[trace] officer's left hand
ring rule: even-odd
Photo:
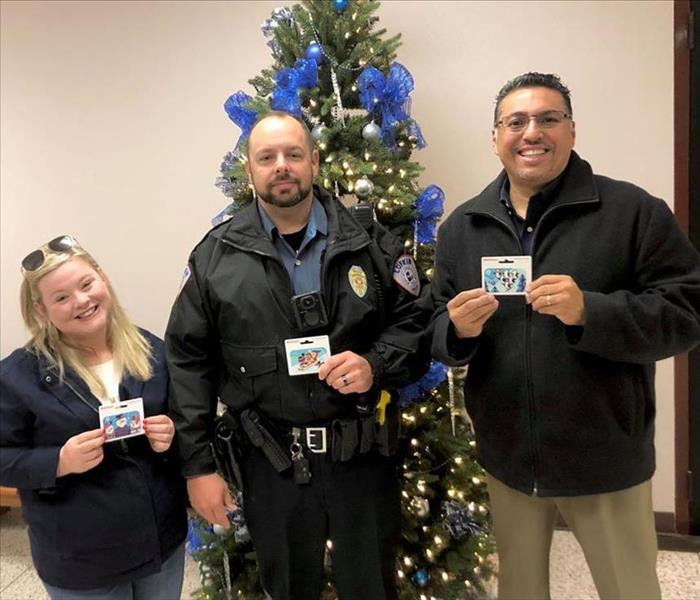
[[[526,300],[535,312],[554,316],[567,325],[575,325],[582,326],[585,322],[585,308],[583,294],[573,278],[567,275],[543,275],[534,281],[526,287]]]
[[[339,354],[333,355],[322,364],[318,374],[319,378],[342,394],[361,393],[367,392],[372,386],[373,378],[371,366],[365,358],[351,351],[346,351]]]
[[[169,449],[173,439],[175,431],[174,422],[166,415],[162,414],[148,417],[144,419],[144,427],[145,433],[151,447],[155,452],[160,453],[164,452]]]

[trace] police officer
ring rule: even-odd
[[[395,599],[395,549],[400,533],[400,497],[395,455],[391,457],[398,414],[386,391],[418,377],[426,312],[421,306],[426,297],[412,259],[404,254],[401,243],[376,223],[366,230],[332,195],[312,184],[319,171],[319,155],[304,124],[287,113],[271,112],[260,118],[250,133],[246,170],[258,199],[228,221],[212,229],[193,251],[165,334],[172,385],[171,408],[192,507],[208,521],[228,527],[226,510],[234,507],[226,482],[217,474],[210,444],[218,398],[244,426],[249,443],[239,450],[244,513],[257,554],[262,586],[274,600],[311,600],[321,595],[325,544],[330,539],[334,585],[341,599]],[[299,364],[287,348],[311,339],[314,352],[323,353],[322,335],[330,336],[329,354],[314,374],[295,374],[312,365],[318,354],[304,352]]]

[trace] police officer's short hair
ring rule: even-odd
[[[259,123],[269,118],[289,118],[298,122],[301,126],[305,136],[310,151],[315,150],[315,145],[308,127],[304,120],[288,112],[275,110],[271,110],[258,116],[251,129],[248,137],[247,152],[249,157],[249,139],[252,132]]]
[[[565,105],[566,111],[570,116],[573,114],[569,89],[556,74],[545,74],[537,72],[529,72],[518,76],[508,81],[500,90],[495,98],[494,121],[494,127],[499,119],[499,112],[501,101],[514,90],[522,88],[543,87],[551,89],[559,93],[563,98]]]

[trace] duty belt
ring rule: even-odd
[[[346,419],[335,419],[329,425],[298,427],[292,427],[285,433],[292,438],[300,440],[309,451],[316,454],[330,453],[333,462],[345,462],[360,454],[365,454],[378,444],[380,453],[387,455],[394,453],[387,448],[382,447],[382,443],[385,437],[384,433],[385,428],[378,427],[374,414],[370,414]]]
[[[329,454],[333,462],[345,462],[357,455],[365,454],[374,448],[383,456],[390,456],[396,453],[399,435],[397,418],[387,418],[383,424],[378,424],[374,413],[353,417],[334,420],[327,424],[297,426],[274,421],[264,417],[253,409],[245,409],[240,414],[240,421],[243,429],[251,444],[261,450],[279,473],[291,467],[289,446],[290,442],[304,447],[310,452],[316,454]]]
[[[282,472],[292,466],[291,460],[288,455],[279,443],[269,431],[261,422],[260,414],[250,408],[241,412],[240,418],[242,426],[252,445],[260,449],[278,472]]]
[[[319,454],[328,452],[328,428],[323,426],[319,426],[317,427],[309,427],[299,428],[303,433],[303,438],[306,446],[310,452]]]

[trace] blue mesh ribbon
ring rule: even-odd
[[[212,536],[213,532],[213,528],[202,520],[196,517],[191,517],[188,521],[188,528],[186,540],[186,550],[189,555],[199,551],[208,549],[209,545],[203,542],[202,537]]]
[[[229,117],[241,130],[241,134],[235,148],[237,149],[243,139],[247,138],[257,118],[256,111],[246,107],[253,99],[243,91],[238,91],[229,97],[224,104],[224,109]]]
[[[443,525],[452,538],[459,539],[466,535],[477,537],[485,533],[483,528],[473,519],[467,506],[457,501],[445,501],[440,505],[445,514]]]
[[[447,371],[445,366],[441,363],[433,360],[428,370],[418,381],[408,385],[398,390],[399,398],[399,404],[403,409],[417,402],[443,382],[447,377]]]
[[[282,69],[275,75],[276,86],[273,91],[270,104],[273,109],[287,112],[298,117],[302,116],[299,87],[312,88],[316,86],[318,81],[318,65],[315,60],[300,58],[295,62],[295,66]]]
[[[437,221],[444,211],[444,201],[445,197],[442,189],[435,185],[430,185],[423,190],[416,200],[416,210],[418,215],[415,224],[417,242],[425,244],[433,243],[436,238]]]
[[[411,119],[408,126],[408,135],[416,138],[416,145],[420,150],[426,146],[426,142],[419,125],[415,120]]]
[[[278,7],[272,11],[271,17],[265,20],[261,26],[261,30],[264,36],[268,39],[267,44],[272,50],[273,56],[276,58],[280,56],[281,50],[275,34],[276,29],[281,25],[291,25],[294,20],[292,11],[287,7]]]
[[[316,86],[318,82],[318,65],[317,60],[300,58],[295,61],[295,69],[299,74],[299,83],[300,87],[308,88],[312,88]]]
[[[410,94],[414,87],[414,81],[409,71],[399,63],[393,63],[390,67],[387,77],[375,67],[369,66],[364,69],[358,78],[359,97],[361,105],[370,113],[381,112],[381,120],[382,140],[388,146],[393,148],[395,144],[396,126],[410,118]],[[425,141],[417,125],[408,133],[415,136],[424,147]]]

